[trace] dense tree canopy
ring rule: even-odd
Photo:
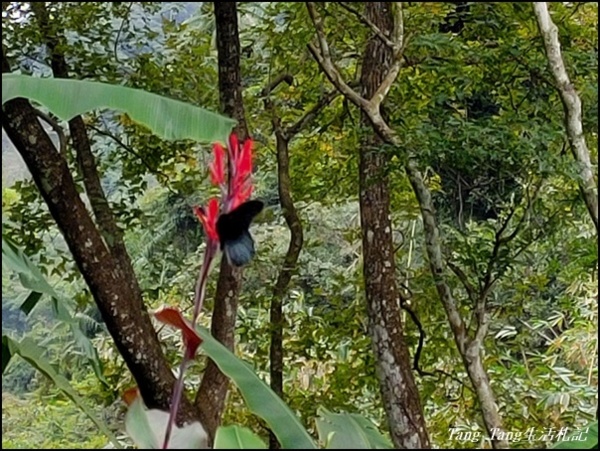
[[[274,448],[290,442],[295,419],[285,438],[252,401],[269,389],[239,382],[245,366],[208,338],[182,376],[178,368],[190,339],[147,313],[169,304],[190,319],[199,295],[209,238],[194,209],[223,194],[211,181],[212,144],[232,128],[240,139],[253,139],[253,194],[266,205],[251,227],[257,254],[241,271],[219,256],[206,279],[206,297],[197,322],[253,369],[286,404],[265,400],[265,406],[287,406],[309,433],[294,437],[324,446],[330,429],[330,445],[355,446],[352,430],[342,435],[343,411],[362,415],[353,419],[373,447],[551,447],[558,432],[585,430],[598,416],[597,218],[598,68],[597,3],[373,2],[366,3],[222,2],[39,3],[3,2],[3,95],[11,89],[9,73],[107,83],[165,96],[115,110],[108,100],[73,117],[62,118],[51,102],[79,105],[99,84],[72,96],[67,84],[48,101],[3,99],[3,447],[102,447],[109,441],[131,445],[124,426],[127,394],[136,386],[146,406],[168,412],[178,377],[184,392],[176,424],[200,420],[209,441],[221,446],[227,433],[246,433],[222,426],[242,425]],[[207,120],[189,135],[171,98],[186,103],[185,111]],[[139,111],[158,122],[140,124]]]

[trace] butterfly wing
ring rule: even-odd
[[[255,249],[254,242],[248,230],[245,230],[236,240],[229,240],[223,245],[223,250],[230,264],[239,267],[248,263],[253,257],[255,253]]]
[[[217,231],[221,244],[221,248],[226,255],[230,263],[236,266],[242,266],[250,261],[255,252],[254,243],[248,229],[254,217],[262,211],[264,204],[258,200],[251,200],[242,204],[232,211],[221,215],[217,221]]]

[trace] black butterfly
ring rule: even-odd
[[[250,200],[240,205],[232,211],[228,213],[219,215],[216,226],[221,245],[221,249],[227,257],[229,262],[235,266],[243,266],[251,260],[255,253],[254,242],[249,232],[249,227],[254,217],[262,211],[264,205],[262,201],[258,200]]]

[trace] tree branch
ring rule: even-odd
[[[340,93],[337,89],[329,92],[322,96],[314,106],[310,109],[297,121],[293,124],[285,128],[284,132],[290,139],[306,127],[310,123],[313,121],[323,108],[330,104],[334,99],[340,95]]]
[[[348,85],[343,79],[341,75],[333,63],[330,53],[323,26],[323,21],[313,2],[307,2],[306,4],[312,21],[315,27],[317,34],[317,40],[320,50],[312,43],[308,43],[308,49],[319,64],[325,74],[335,87],[351,101],[360,108],[369,108],[368,102]]]
[[[214,13],[216,28],[216,43],[218,58],[219,92],[221,111],[238,121],[234,131],[240,142],[244,142],[249,136],[242,95],[242,80],[240,64],[240,46],[237,7],[236,2],[214,2]],[[242,269],[236,268],[229,264],[226,258],[222,258],[217,285],[211,322],[211,334],[229,349],[233,351],[235,342],[235,326],[237,317],[238,301],[241,285]],[[199,410],[201,421],[212,440],[220,424],[230,381],[220,370],[214,361],[209,360],[200,385],[195,398],[195,404]]]
[[[122,265],[124,271],[128,272],[137,286],[137,281],[128,255],[123,242],[123,232],[117,225],[102,187],[84,122],[80,116],[76,116],[68,122],[71,136],[76,154],[78,166],[81,173],[86,191],[100,231],[106,243]],[[69,70],[64,55],[59,51],[62,38],[50,25],[48,12],[43,2],[32,3],[32,9],[38,22],[42,35],[50,52],[52,72],[56,78],[69,78]]]
[[[394,56],[397,60],[400,55],[402,55],[402,51],[406,44],[404,37],[404,29],[403,2],[397,2],[393,5],[396,9],[393,28]]]
[[[116,269],[119,263],[109,251],[77,191],[75,183],[65,160],[59,153],[38,120],[29,102],[21,98],[4,103],[2,110],[2,126],[25,162],[50,212],[62,233],[75,261],[93,296],[116,346],[136,381],[146,404],[150,408],[168,409],[175,380],[162,351],[161,347],[141,297],[132,286],[126,274]],[[178,420],[191,420],[196,418],[196,413],[188,401],[184,401]],[[11,71],[3,53],[2,64],[3,74]]]
[[[565,112],[567,133],[573,155],[579,165],[579,174],[581,179],[579,185],[585,203],[594,224],[598,233],[598,192],[589,152],[583,130],[581,100],[567,73],[562,57],[558,35],[558,29],[551,19],[546,2],[533,2],[533,8],[544,44],[550,68],[556,81]]]
[[[271,112],[271,120],[276,137],[277,157],[278,192],[283,215],[290,232],[290,242],[275,284],[270,309],[271,336],[270,351],[270,365],[271,387],[279,396],[283,398],[283,329],[284,325],[283,300],[297,264],[304,240],[302,224],[291,194],[291,182],[289,170],[289,140],[315,119],[319,112],[339,94],[336,90],[324,96],[295,123],[288,127],[283,127],[274,105],[269,95],[273,89],[283,81],[287,81],[291,85],[292,75],[281,74],[263,89],[265,106]],[[280,445],[271,430],[270,435],[270,449],[278,449]]]
[[[425,231],[426,250],[437,291],[448,318],[455,340],[480,401],[486,428],[491,435],[493,430],[502,430],[502,425],[487,376],[478,353],[481,349],[471,346],[472,342],[468,337],[464,322],[444,273],[444,262],[438,228],[430,192],[423,179],[417,163],[409,151],[405,169],[419,204]],[[350,101],[359,107],[369,119],[375,131],[385,142],[402,149],[402,141],[389,126],[383,117],[379,108],[399,70],[391,66],[384,79],[387,83],[379,83],[378,88],[371,91],[376,94],[371,101],[365,99],[344,83],[340,74],[332,63],[323,28],[323,23],[313,3],[307,2],[307,7],[316,30],[319,48],[313,43],[309,43],[309,50],[333,85]],[[399,42],[404,32],[401,22],[401,11],[396,12],[394,29],[392,33]],[[504,440],[492,440],[494,447],[507,447],[508,443]],[[395,63],[400,64],[401,55],[396,55]]]
[[[140,160],[145,167],[153,174],[160,177],[166,182],[168,181],[168,176],[160,170],[151,167],[151,166],[144,157],[130,146],[124,143],[121,139],[110,132],[102,129],[91,124],[88,124],[87,127],[93,130],[100,135],[105,136],[110,138],[117,144],[126,151],[130,153]]]
[[[389,38],[382,32],[380,28],[375,25],[371,20],[367,18],[364,14],[343,2],[334,2],[338,5],[358,18],[362,23],[366,24],[381,41],[391,49],[394,51],[396,50],[396,45],[394,41]]]
[[[430,192],[425,183],[415,161],[410,159],[405,168],[414,192],[419,203],[425,231],[426,241],[426,248],[429,259],[430,266],[438,294],[444,307],[460,353],[465,355],[468,343],[468,337],[466,331],[464,322],[450,288],[445,279],[444,274],[444,260],[442,254],[439,233]]]
[[[448,267],[452,270],[461,282],[467,292],[469,299],[473,302],[474,306],[477,298],[475,294],[475,289],[471,283],[468,279],[467,275],[463,272],[461,268],[448,260],[447,263]]]
[[[403,63],[403,53],[410,39],[410,36],[405,36],[404,32],[403,13],[402,2],[398,2],[391,5],[396,7],[396,13],[394,18],[393,39],[393,63],[381,84],[371,99],[374,108],[378,109],[385,98],[398,75]]]
[[[65,135],[64,131],[60,125],[49,115],[43,112],[36,108],[32,109],[35,113],[35,114],[47,123],[54,130],[57,135],[59,139],[59,151],[61,155],[65,158],[67,157],[67,139]]]
[[[276,77],[268,84],[261,90],[261,96],[265,97],[269,96],[272,91],[279,85],[284,82],[290,86],[292,85],[294,80],[292,75],[288,73],[282,73]]]

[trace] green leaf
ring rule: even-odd
[[[214,447],[216,449],[268,449],[267,445],[262,440],[262,439],[249,429],[238,425],[230,425],[232,426],[220,427],[216,432]]]
[[[153,133],[167,140],[188,139],[204,142],[226,142],[228,136],[235,124],[234,120],[195,106],[179,101],[141,90],[98,82],[77,80],[33,77],[19,74],[2,74],[2,103],[17,97],[24,97],[34,100],[47,108],[62,120],[68,120],[76,116],[94,109],[108,108],[125,112],[135,121],[149,128]]]
[[[358,414],[342,413],[333,413],[321,408],[320,413],[320,417],[316,419],[316,424],[320,439],[325,444],[328,449],[393,449],[393,445],[386,437],[382,435],[370,421]]]
[[[125,427],[128,435],[140,449],[158,449],[161,445],[158,438],[150,426],[146,413],[146,411],[139,395],[129,407],[125,419]]]
[[[237,357],[215,339],[206,328],[198,327],[199,333],[203,340],[201,348],[217,365],[222,372],[230,378],[240,391],[249,409],[264,420],[275,435],[283,448],[292,449],[316,449],[316,444],[291,409],[261,380],[247,363]]]
[[[18,273],[21,282],[24,287],[40,294],[46,294],[52,297],[58,297],[57,293],[47,281],[41,272],[15,243],[3,234],[2,239],[2,260],[8,267]],[[29,298],[21,305],[21,309],[24,313],[28,314],[35,305]]]
[[[126,415],[125,422],[126,431],[135,443],[139,449],[161,449],[163,444],[169,417],[169,412],[162,411],[157,409],[146,409],[139,395],[130,406]],[[208,441],[206,432],[199,422],[193,422],[181,427],[173,426],[168,448],[171,449],[202,449],[207,447]]]
[[[34,291],[32,291],[27,297],[23,303],[21,304],[20,309],[22,311],[27,315],[28,315],[38,302],[42,296],[42,293]]]
[[[551,449],[597,449],[598,445],[598,421],[592,423],[585,428],[575,431],[570,434],[563,440],[556,443]]]
[[[8,336],[4,335],[2,337],[2,374],[3,374],[12,356],[10,350],[9,346],[8,344],[10,339]]]
[[[117,448],[123,448],[116,438],[104,423],[98,419],[83,401],[64,376],[60,375],[50,363],[43,355],[44,351],[34,341],[29,338],[24,338],[19,342],[3,335],[3,363],[4,361],[4,349],[6,346],[11,355],[18,355],[47,377],[52,380],[56,387],[60,390],[70,399],[94,422],[101,432],[107,436],[113,445]]]
[[[81,330],[79,323],[69,310],[67,301],[59,295],[49,283],[39,269],[18,246],[3,234],[2,239],[2,260],[8,267],[18,273],[22,285],[26,288],[32,290],[20,307],[23,312],[28,315],[45,293],[51,298],[54,315],[58,320],[68,324],[74,337],[75,341],[92,367],[97,378],[105,385],[109,385],[103,374],[102,365],[96,350],[91,341]]]

